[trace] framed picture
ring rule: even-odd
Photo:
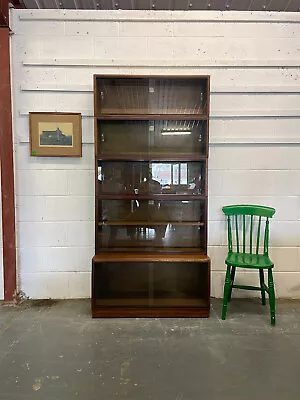
[[[77,157],[82,157],[82,141],[81,118],[81,113],[53,113],[31,112],[29,113],[30,131],[30,152],[31,156],[45,156],[60,157],[64,156]]]

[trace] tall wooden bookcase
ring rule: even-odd
[[[167,316],[208,317],[210,307],[210,261],[207,255],[207,176],[209,117],[209,76],[103,76],[95,75],[94,80],[94,96],[96,212],[95,234],[96,252],[92,262],[92,317]]]

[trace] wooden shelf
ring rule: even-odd
[[[99,193],[96,197],[100,200],[153,200],[157,201],[161,200],[178,201],[182,201],[207,200],[207,195],[191,194],[168,194],[164,193],[154,194],[125,194],[105,193]]]
[[[199,121],[208,119],[208,115],[206,114],[189,113],[169,114],[166,113],[162,114],[129,114],[123,113],[125,114],[111,113],[107,113],[103,114],[97,114],[94,119],[101,120],[112,120],[110,119],[119,120],[167,120],[165,119],[172,120],[194,120]]]
[[[130,152],[132,153],[109,153],[103,154],[99,153],[97,157],[98,161],[106,160],[119,161],[117,160],[124,161],[122,160],[131,161],[165,161],[172,162],[183,161],[181,162],[190,161],[207,161],[207,156],[197,154],[177,153],[172,155],[169,153],[165,154],[159,153],[150,153],[134,152],[136,153]]]
[[[155,252],[151,253],[150,252],[146,253],[137,252],[123,253],[109,252],[111,253],[106,253],[98,254],[93,257],[93,263],[114,262],[171,262],[181,262],[202,263],[206,263],[210,260],[208,256],[202,253],[175,253],[177,254],[159,253]]]
[[[95,318],[181,318],[185,317],[192,318],[208,318],[210,313],[210,303],[206,303],[202,305],[197,307],[180,306],[182,307],[174,307],[170,306],[166,307],[157,306],[145,307],[140,306],[124,307],[109,307],[100,305],[96,305],[92,306],[92,317]]]
[[[201,222],[189,221],[127,221],[121,220],[123,221],[103,221],[98,223],[99,226],[143,226],[147,227],[152,226],[164,226],[170,224],[170,225],[189,226],[205,226],[205,224]]]
[[[170,307],[170,306],[175,307],[202,307],[206,305],[206,303],[203,299],[199,298],[188,298],[184,297],[176,298],[150,298],[147,297],[143,298],[127,298],[97,299],[95,303],[99,306],[112,307],[118,306],[119,307],[130,307],[134,306],[143,307],[151,306]]]
[[[177,247],[173,247],[171,253],[169,248],[161,248],[147,247],[149,248],[133,247],[130,248],[126,247],[115,247],[113,250],[114,254],[118,253],[143,254],[148,254],[152,253],[159,254],[167,254],[167,255],[171,254],[175,255],[178,254],[200,254],[205,255],[205,250],[200,247],[184,247],[186,248],[181,247],[175,248]],[[113,249],[107,248],[103,248],[101,251],[101,255],[106,254],[112,254],[112,250]]]

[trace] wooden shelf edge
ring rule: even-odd
[[[146,75],[142,73],[140,74],[117,74],[119,73],[114,74],[110,73],[111,74],[101,74],[97,73],[95,74],[94,75],[94,79],[97,80],[105,79],[110,78],[110,79],[121,78],[130,79],[130,78],[153,79],[167,79],[171,80],[175,78],[187,80],[191,80],[204,81],[204,80],[209,81],[210,79],[210,75],[206,74],[202,74],[188,75],[184,74],[172,75],[157,73],[146,74]],[[24,16],[23,18],[19,18],[21,19],[25,19]],[[119,20],[119,17],[115,17],[118,18]],[[27,18],[30,19],[30,17]]]
[[[151,194],[147,195],[139,194],[138,195],[132,194],[127,194],[105,193],[98,193],[96,195],[97,199],[102,200],[154,200],[158,201],[162,200],[173,201],[180,201],[185,200],[189,201],[202,200],[207,200],[208,195],[188,194]]]
[[[149,247],[145,248],[137,247],[125,247],[103,248],[99,248],[99,251],[95,251],[95,255],[109,254],[113,254],[117,253],[122,254],[165,254],[169,255],[170,254],[174,255],[179,254],[198,254],[207,255],[207,251],[206,251],[204,246],[202,247],[167,247],[163,248],[155,247]]]
[[[100,154],[97,155],[97,161],[101,162],[102,161],[135,161],[146,162],[150,161],[155,162],[163,161],[170,162],[191,162],[202,161],[204,162],[208,160],[208,155],[198,155],[178,154],[178,153],[174,156],[163,154],[153,154],[140,153],[134,154],[130,153],[126,154],[122,154],[118,153],[119,154],[106,154],[108,155]]]
[[[98,254],[93,257],[93,263],[112,262],[195,262],[202,263],[209,262],[210,258],[206,254],[200,253],[188,253],[184,254],[180,253],[173,254],[159,253],[120,253],[113,252],[109,253]]]
[[[194,121],[208,120],[210,115],[206,114],[174,114],[141,114],[114,114],[98,113],[93,116],[97,120],[154,120],[196,120]]]
[[[176,318],[176,317],[199,318],[208,318],[210,313],[210,306],[195,308],[197,307],[186,307],[146,308],[105,308],[97,306],[92,308],[92,318],[121,318],[140,317],[138,318],[147,317],[151,317],[155,318],[160,317]]]
[[[205,226],[205,222],[184,221],[128,221],[124,220],[122,221],[106,221],[100,222],[99,221],[98,226],[138,226],[142,227],[163,226],[170,225],[179,226],[196,226],[201,227]]]

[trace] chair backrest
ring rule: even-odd
[[[260,254],[262,253],[268,255],[269,235],[269,218],[272,218],[275,213],[275,209],[270,207],[257,205],[245,205],[242,204],[238,205],[231,205],[225,206],[221,209],[227,217],[228,248],[230,252],[234,251],[240,253]]]

